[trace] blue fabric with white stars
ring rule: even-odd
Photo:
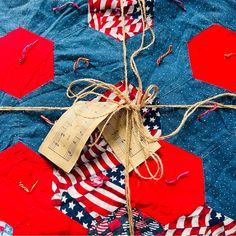
[[[66,192],[65,191],[62,195],[62,201],[60,209],[63,213],[70,217],[74,220],[78,222],[86,228],[90,228],[92,225],[96,223],[96,222],[93,218],[88,212],[84,210],[83,206],[80,204]]]
[[[85,210],[82,203],[80,203],[75,199],[70,196],[68,192],[63,192],[62,195],[62,200],[60,208],[61,211],[68,216],[74,220],[78,222],[86,228],[91,228],[91,226],[98,222]],[[126,187],[125,186],[124,181],[125,183],[124,177],[125,179],[124,172],[124,166],[121,164],[116,167],[107,170],[102,172],[102,174],[107,175],[105,176],[109,177],[109,181],[113,183],[113,184],[122,188]]]
[[[161,129],[160,116],[160,111],[159,109],[151,108],[143,108],[141,111],[141,115],[143,118],[143,122],[144,126],[149,130],[156,130]],[[156,99],[151,103],[156,105],[160,104],[159,103],[157,99]]]
[[[90,77],[103,80],[109,83],[115,83],[123,79],[123,65],[122,44],[107,36],[102,33],[88,27],[87,20],[88,5],[86,0],[74,1],[80,5],[80,10],[69,7],[53,13],[52,8],[67,2],[66,0],[1,0],[0,5],[0,18],[1,22],[0,37],[20,26],[46,37],[54,41],[55,79],[20,100],[0,91],[0,106],[68,106],[73,103],[65,96],[66,88],[71,81],[83,77]],[[160,104],[192,104],[207,97],[226,91],[222,89],[193,79],[189,61],[186,42],[201,31],[214,23],[218,23],[232,30],[236,31],[236,0],[217,1],[213,0],[183,0],[187,11],[185,12],[171,0],[155,0],[154,28],[157,38],[154,46],[137,57],[136,61],[145,88],[152,83],[156,83],[159,88],[159,94]],[[234,201],[236,194],[236,126],[235,111],[219,109],[202,118],[204,123],[197,121],[196,117],[203,111],[197,111],[189,120],[178,135],[168,140],[172,143],[203,158],[204,165],[206,200],[208,205],[232,218],[236,219],[236,205]],[[36,151],[51,127],[42,120],[38,112],[16,112],[6,113],[0,112],[0,151],[21,140]],[[178,126],[184,112],[182,109],[161,109],[161,119],[163,134],[168,134]],[[141,34],[127,40],[128,56],[140,46]],[[88,68],[83,63],[79,64],[75,74],[72,68],[75,61],[80,56],[90,58],[91,64]],[[156,66],[156,59],[165,52],[170,44],[174,45],[172,54],[165,58],[160,66]],[[63,112],[43,112],[44,115],[53,120],[57,119]],[[131,83],[137,84],[133,72],[129,70],[128,75]],[[235,99],[224,99],[224,102],[235,103]]]
[[[215,211],[216,210],[212,210],[210,215],[209,224],[211,226],[217,225],[218,224],[224,221],[225,220],[225,216],[220,213]]]
[[[154,0],[147,0],[146,3],[146,9],[147,9],[146,13],[148,18],[153,18],[154,14]],[[141,9],[140,9],[139,5],[135,5],[134,8],[132,15],[133,18],[136,19],[140,17],[140,13]]]
[[[110,178],[109,181],[110,181],[114,184],[122,188],[124,188],[125,184],[124,183],[125,180],[123,179],[125,178],[124,175],[124,167],[121,163],[120,165],[114,168],[110,169],[105,172],[102,173],[107,175],[106,176]]]

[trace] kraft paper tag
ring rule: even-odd
[[[126,110],[121,110],[116,114],[115,114],[108,124],[102,135],[106,140],[116,155],[120,162],[124,165],[125,165],[126,153],[126,148],[125,146],[126,142],[125,137],[126,139]],[[145,161],[145,159],[149,157],[150,156],[146,153],[145,153],[144,149],[138,140],[136,132],[132,130],[130,147],[130,151],[129,155],[130,159],[129,158],[131,166],[130,164],[129,172],[130,172],[135,168]],[[155,152],[161,147],[159,143],[157,142],[152,142],[154,143],[149,143],[149,150],[153,152]],[[103,122],[99,125],[99,129],[101,130],[103,123]]]
[[[80,101],[75,104],[66,111],[55,124],[52,128],[39,148],[39,152],[42,154],[55,164],[67,172],[70,172],[73,167],[78,159],[82,150],[88,139],[91,134],[102,121],[107,118],[108,115],[116,109],[118,105],[114,103],[108,102],[92,102]]]

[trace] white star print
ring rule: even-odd
[[[124,179],[122,179],[118,182],[122,185],[124,185]]]
[[[83,227],[88,228],[88,223],[83,223]]]
[[[115,168],[112,169],[112,172],[115,172],[119,169],[115,167]]]
[[[76,217],[80,219],[84,216],[82,211],[78,211],[77,216]]]
[[[153,127],[155,130],[159,128],[160,127],[156,125]]]
[[[63,208],[62,213],[67,214],[67,212],[65,208],[64,210]]]
[[[96,223],[96,220],[93,220],[91,223],[91,225],[96,225],[97,221]]]
[[[66,203],[67,199],[66,196],[63,196],[62,198],[62,202]]]
[[[124,176],[124,171],[120,171],[120,174]]]
[[[69,205],[69,209],[70,207],[73,211],[73,209],[75,205],[73,202],[70,202]]]
[[[221,213],[216,213],[216,218],[220,219],[222,217]]]
[[[145,128],[149,130],[150,128],[150,126],[146,125]]]
[[[12,230],[8,227],[5,227],[5,231],[8,233],[12,232],[10,231]]]
[[[151,119],[150,117],[150,122],[155,122],[155,118],[153,116]]]
[[[146,108],[144,108],[142,109],[144,113],[148,111],[148,109]]]
[[[114,176],[111,176],[112,183],[113,182],[118,179]]]

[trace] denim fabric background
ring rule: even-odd
[[[67,1],[35,0],[0,0],[0,37],[20,26],[53,40],[55,44],[54,56],[55,60],[55,79],[21,99],[18,100],[0,91],[0,105],[21,106],[66,106],[72,103],[65,95],[67,85],[75,79],[83,77],[91,77],[115,84],[123,78],[122,44],[107,36],[88,27],[87,20],[87,14],[88,8],[86,0],[80,0],[76,1],[81,7],[80,11],[70,6],[58,12],[53,12],[51,8],[62,4]],[[161,104],[190,104],[216,94],[224,92],[224,90],[193,79],[190,67],[186,42],[195,35],[215,22],[236,31],[236,0],[184,0],[188,12],[184,12],[170,0],[157,0],[155,4],[155,26],[156,40],[155,45],[143,53],[136,59],[145,87],[152,83],[157,83],[160,91],[159,96]],[[217,110],[204,117],[204,123],[197,121],[196,116],[203,111],[196,112],[188,121],[180,133],[169,141],[201,157],[204,163],[206,200],[208,204],[216,210],[236,219],[236,207],[235,203],[236,189],[236,174],[235,170],[236,164],[236,116],[235,111]],[[20,140],[36,151],[50,128],[40,117],[40,112],[0,112],[0,149],[2,150]],[[161,109],[161,121],[164,134],[167,134],[177,126],[181,119],[184,111],[171,109],[167,110]],[[72,68],[74,61],[80,56],[90,57],[91,65],[88,69],[81,63],[77,72],[73,73]],[[156,67],[156,58],[166,50],[169,44],[173,44],[174,50],[172,54],[165,59],[160,67]],[[129,55],[139,47],[140,35],[127,40],[127,46]],[[42,112],[52,120],[58,118],[62,112]],[[130,81],[135,84],[135,79],[131,71],[129,72]],[[236,102],[232,99],[228,99],[229,104]]]

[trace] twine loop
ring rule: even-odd
[[[125,174],[126,184],[125,186],[127,205],[129,222],[130,226],[130,235],[134,235],[134,228],[132,212],[131,200],[130,196],[129,175],[129,169],[130,165],[132,166],[134,171],[138,174],[139,177],[146,180],[151,179],[158,180],[162,178],[164,170],[162,162],[159,156],[154,152],[149,150],[149,146],[150,142],[155,142],[158,140],[152,136],[145,128],[143,123],[143,119],[141,115],[141,109],[148,106],[158,95],[158,89],[156,85],[151,85],[147,88],[146,92],[141,94],[141,89],[138,90],[138,95],[136,100],[132,101],[130,100],[127,84],[123,93],[116,87],[112,84],[90,78],[85,78],[78,80],[74,81],[68,86],[67,93],[67,97],[74,99],[74,104],[90,95],[94,95],[99,96],[104,98],[109,102],[118,104],[117,108],[112,112],[108,114],[105,114],[107,117],[104,124],[100,130],[100,134],[96,138],[95,140],[90,146],[96,145],[109,122],[115,115],[123,109],[126,113],[126,133],[125,146],[126,150],[125,152],[126,156],[125,163]],[[138,141],[142,147],[145,154],[144,164],[147,170],[149,176],[145,176],[140,173],[136,166],[133,166],[132,161],[130,161],[130,151],[131,135],[134,133]],[[121,100],[118,102],[111,100],[104,94],[99,91],[106,89],[112,92]],[[152,172],[148,163],[146,162],[149,157],[154,160],[156,164],[155,173]],[[77,92],[74,91],[75,86],[85,82],[90,84],[83,89]],[[85,117],[91,119],[99,117],[91,116],[93,117]],[[89,103],[88,108],[89,110]]]
[[[177,134],[181,129],[189,117],[200,107],[206,104],[208,105],[214,103],[214,99],[226,96],[236,97],[236,94],[232,93],[228,93],[220,94],[194,104],[190,106],[185,113],[183,118],[178,127],[170,134],[157,138],[153,137],[145,128],[143,124],[143,120],[140,112],[142,108],[156,108],[160,105],[150,105],[151,101],[157,97],[158,93],[158,87],[154,84],[150,85],[147,89],[145,93],[143,93],[143,89],[142,82],[135,60],[139,53],[149,48],[155,41],[155,35],[152,29],[149,25],[146,19],[146,11],[145,0],[138,0],[138,3],[141,10],[142,24],[143,29],[140,47],[130,56],[130,66],[137,79],[138,87],[137,99],[133,101],[130,100],[128,88],[128,73],[127,52],[125,35],[124,1],[120,0],[121,10],[121,17],[123,40],[124,81],[126,91],[122,92],[112,84],[90,78],[86,78],[73,81],[69,86],[67,90],[67,97],[75,99],[74,103],[91,95],[99,96],[106,99],[107,102],[117,103],[118,105],[114,111],[106,115],[107,117],[103,126],[100,130],[100,133],[92,145],[95,145],[98,141],[109,122],[115,115],[123,109],[126,114],[125,118],[126,120],[125,127],[126,131],[125,144],[125,152],[126,156],[125,163],[125,178],[126,182],[125,187],[126,199],[130,229],[130,235],[134,235],[134,227],[130,194],[129,175],[129,168],[132,163],[130,160],[130,145],[132,132],[135,134],[147,157],[151,158],[155,161],[156,165],[155,173],[153,174],[147,162],[146,158],[144,159],[144,163],[148,172],[149,176],[143,176],[135,166],[133,169],[142,179],[150,179],[161,180],[164,171],[162,161],[158,155],[149,149],[149,143],[169,138]],[[99,91],[102,90],[111,90],[121,101],[117,102],[110,99]],[[90,84],[79,92],[73,91],[73,87],[84,82]],[[145,34],[146,30],[149,30],[151,34],[151,40],[149,44],[144,45]],[[217,104],[221,107],[227,107],[227,105]],[[234,105],[230,108],[236,109]]]
[[[67,93],[67,97],[75,99],[74,103],[78,102],[78,101],[91,95],[96,95],[104,98],[108,101],[112,103],[118,104],[117,108],[113,112],[109,114],[104,114],[108,116],[107,121],[102,129],[104,130],[109,120],[113,118],[116,114],[118,112],[123,109],[127,110],[129,113],[130,117],[129,117],[132,122],[131,128],[133,127],[137,127],[138,131],[134,130],[136,131],[140,137],[140,141],[143,147],[143,143],[148,142],[153,142],[158,140],[154,138],[148,133],[143,124],[143,120],[141,114],[141,109],[150,105],[150,102],[156,98],[158,94],[158,90],[156,85],[150,85],[146,91],[141,97],[140,101],[137,100],[133,101],[130,98],[128,93],[122,92],[116,87],[112,84],[105,83],[105,82],[89,78],[85,78],[78,80],[74,81],[68,86]],[[106,89],[114,93],[120,100],[120,103],[110,99],[101,92],[96,90],[100,90],[102,89]],[[90,83],[85,88],[78,92],[74,92],[74,87],[84,82]],[[85,117],[90,119],[97,118],[99,116]],[[97,143],[100,137],[98,136],[93,145]]]

